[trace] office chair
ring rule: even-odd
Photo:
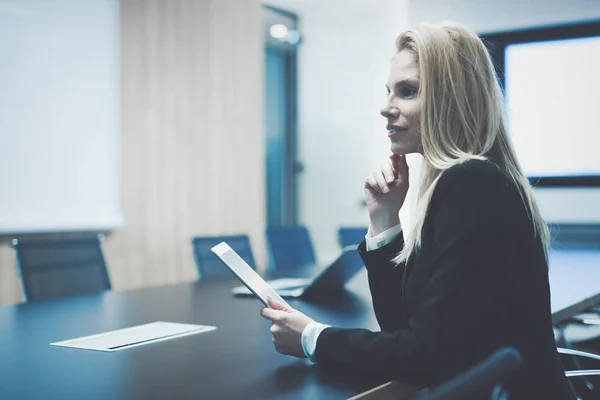
[[[573,393],[581,400],[596,399],[599,397],[597,386],[598,380],[592,381],[590,377],[600,377],[600,370],[596,369],[583,369],[581,362],[583,360],[589,360],[600,361],[600,355],[566,347],[557,347],[558,353],[561,354],[566,376],[569,378],[569,385]]]
[[[25,302],[33,302],[57,298],[96,293],[111,290],[111,284],[101,246],[102,235],[87,238],[43,239],[13,239],[12,243],[15,254],[16,265],[21,279]]]
[[[211,248],[222,242],[226,242],[252,269],[256,270],[256,264],[253,255],[250,242],[248,235],[241,235],[201,237],[196,237],[192,239],[192,244],[194,257],[199,273],[200,279],[217,279],[228,278],[233,276],[229,269],[223,265],[221,261],[211,252]]]
[[[360,245],[365,238],[368,231],[368,227],[339,227],[338,230],[338,242],[341,249],[351,245]]]
[[[448,381],[432,389],[420,389],[414,386],[398,382],[390,382],[351,398],[353,400],[387,400],[405,398],[410,394],[417,394],[410,396],[411,400],[452,400],[475,399],[510,399],[510,393],[503,389],[502,384],[517,376],[521,369],[523,360],[519,352],[513,348],[504,348],[499,350],[482,362]],[[570,383],[574,378],[600,375],[600,370],[575,370],[564,372]],[[600,361],[600,356],[590,353],[575,350],[559,348],[559,353],[565,355],[592,358]],[[578,399],[596,399],[598,394],[594,393],[587,397],[581,397],[580,393],[573,391]]]
[[[568,371],[567,376],[574,378],[569,380],[569,384],[573,392],[577,394],[578,398],[583,400],[600,398],[598,393],[600,384],[600,375],[593,373],[581,373],[580,371],[586,372],[594,370],[585,370],[592,359],[594,363],[600,360],[600,355],[580,350],[574,348],[574,344],[566,337],[565,330],[567,326],[573,323],[578,325],[582,323],[576,318],[579,316],[575,316],[565,322],[555,326],[557,349],[561,357],[564,368]],[[584,313],[582,318],[587,318]]]
[[[300,268],[315,265],[316,259],[311,237],[307,228],[303,226],[284,226],[282,227],[268,227],[266,230],[266,236],[269,255],[269,268],[286,269]]]
[[[416,397],[415,400],[439,400],[444,399],[451,400],[455,399],[480,398],[487,392],[478,390],[477,387],[484,389],[484,381],[490,377],[483,369],[490,371],[496,370],[497,371],[504,370],[511,375],[504,376],[500,383],[508,381],[511,377],[516,375],[517,369],[511,372],[505,369],[511,362],[509,352],[516,352],[520,361],[520,356],[516,350],[501,349],[482,363],[468,371],[464,374],[441,386],[429,395],[431,396]],[[579,363],[569,364],[566,367],[565,375],[568,379],[569,385],[574,395],[580,400],[597,399],[598,395],[597,389],[590,382],[588,378],[592,376],[600,376],[600,369],[582,369]],[[578,357],[600,361],[600,355],[572,349],[557,347],[558,353],[565,356]],[[458,383],[472,382],[479,382],[463,389],[458,390]],[[495,388],[494,393],[497,397],[502,398],[503,392],[499,388]],[[456,388],[458,392],[445,392],[451,388]],[[479,380],[476,375],[481,376],[483,380]],[[576,368],[571,371],[567,368]],[[508,397],[510,400],[510,393]]]
[[[475,399],[487,399],[506,398],[506,392],[502,385],[509,381],[519,373],[523,363],[520,353],[515,348],[504,348],[499,350],[482,362],[428,392],[415,397],[415,400],[452,400]]]
[[[507,391],[501,386],[519,373],[523,363],[522,357],[516,349],[508,347],[499,350],[480,363],[440,385],[431,389],[423,388],[399,382],[392,381],[351,398],[348,400],[386,400],[399,399],[424,400],[487,400],[506,399]]]

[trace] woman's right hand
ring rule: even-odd
[[[366,178],[364,185],[366,204],[370,219],[371,229],[371,235],[375,236],[399,223],[399,212],[405,200],[409,186],[409,171],[405,156],[395,154],[390,156],[390,160],[384,163],[381,169],[376,171],[371,175]]]

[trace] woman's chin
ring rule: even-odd
[[[418,145],[408,145],[405,143],[397,142],[393,142],[392,140],[390,147],[390,149],[393,154],[402,155],[417,153],[420,153]]]
[[[403,155],[408,154],[410,153],[409,149],[401,144],[392,142],[390,148],[392,153],[398,155]]]

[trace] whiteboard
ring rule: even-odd
[[[0,233],[37,232],[69,230],[103,230],[122,225],[119,198],[118,46],[118,2],[114,0],[0,0],[0,144]]]

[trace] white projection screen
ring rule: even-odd
[[[104,230],[117,227],[123,223],[119,205],[118,145],[119,139],[118,104],[118,0],[1,0],[0,9],[0,130],[0,234],[74,230]]]
[[[518,156],[527,175],[538,177],[560,177],[600,175],[600,37],[581,38],[514,44],[505,47],[505,84],[509,127]]]

